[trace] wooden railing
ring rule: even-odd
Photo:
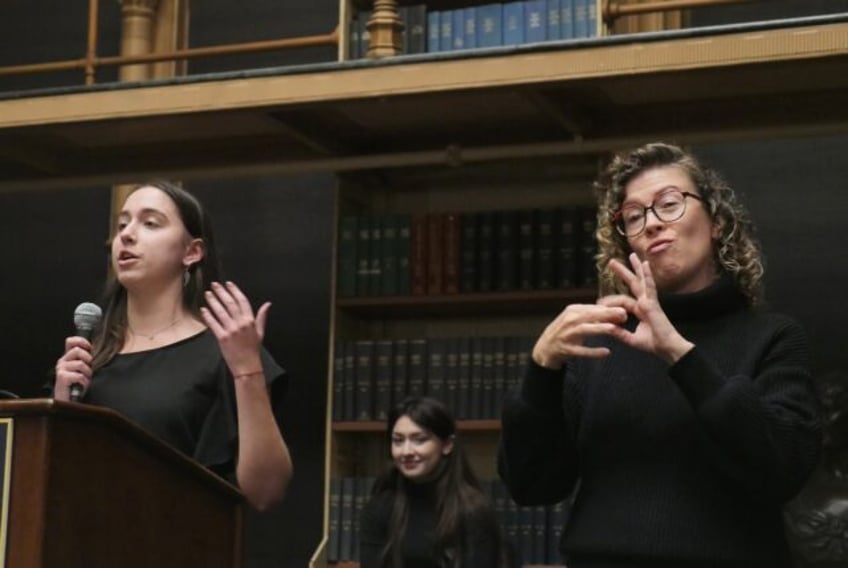
[[[0,66],[0,77],[5,76],[54,72],[80,69],[84,71],[85,85],[93,85],[96,81],[97,67],[118,66],[169,61],[182,61],[194,58],[252,53],[319,46],[338,46],[340,39],[339,27],[327,34],[193,48],[180,49],[164,52],[101,57],[97,55],[98,40],[99,0],[89,0],[87,47],[84,58],[10,66]],[[715,5],[748,3],[762,0],[658,0],[653,2],[629,3],[624,0],[603,0],[601,16],[606,24],[610,25],[618,18],[649,13],[657,13]],[[388,35],[388,46],[395,46],[394,35],[398,33],[397,0],[374,0],[375,8],[369,27],[372,31],[372,45]],[[393,48],[368,52],[373,57],[397,54]]]
[[[167,61],[180,61],[194,58],[252,53],[319,46],[337,46],[339,41],[338,28],[327,34],[213,46],[181,49],[165,52],[158,52],[146,54],[99,57],[97,53],[98,38],[97,34],[99,15],[99,0],[89,0],[89,6],[87,40],[87,50],[84,58],[41,63],[10,66],[0,66],[0,76],[31,74],[82,69],[85,74],[85,85],[95,84],[95,75],[98,67],[116,66]]]

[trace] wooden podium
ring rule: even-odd
[[[0,556],[0,568],[154,568],[176,567],[231,568],[241,566],[242,496],[237,489],[110,410],[82,404],[60,402],[47,399],[0,401],[0,429],[5,458],[2,464],[5,472],[0,489],[5,485],[0,541],[5,547]]]

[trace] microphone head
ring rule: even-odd
[[[74,325],[79,333],[87,332],[89,334],[99,322],[102,316],[102,310],[98,305],[90,302],[85,302],[78,305],[74,312]]]

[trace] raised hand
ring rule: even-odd
[[[224,284],[213,282],[210,290],[205,293],[207,307],[201,308],[201,314],[205,323],[217,338],[223,355],[233,376],[237,378],[262,373],[260,350],[264,334],[268,311],[271,304],[267,301],[261,306],[255,315],[248,299],[234,283],[228,281]]]
[[[598,305],[622,308],[636,317],[639,322],[633,333],[620,327],[611,333],[619,340],[638,349],[655,354],[672,364],[692,348],[693,344],[682,337],[667,317],[658,301],[656,285],[648,261],[640,261],[634,252],[628,257],[633,271],[617,260],[610,260],[610,268],[630,289],[633,297],[622,295],[612,295],[598,299]]]

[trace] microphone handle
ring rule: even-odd
[[[83,386],[79,383],[75,383],[70,386],[70,392],[69,397],[71,402],[79,402],[82,397],[83,393]]]
[[[79,383],[74,383],[70,385],[69,399],[73,402],[80,402],[81,399],[84,393],[83,385]],[[77,335],[85,339],[90,341],[93,329],[92,327],[78,327],[76,331]]]

